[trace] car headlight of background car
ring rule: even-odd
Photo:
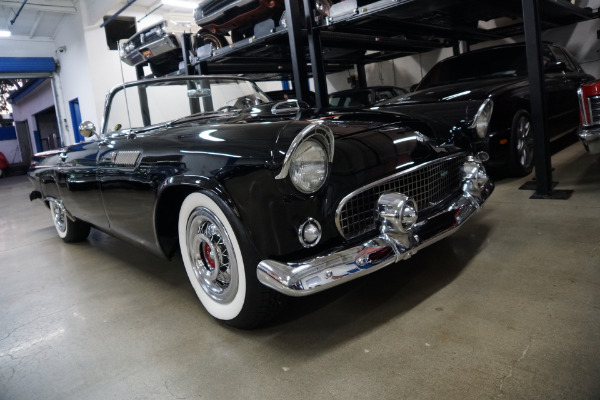
[[[488,133],[489,123],[491,119],[493,108],[493,101],[490,99],[486,99],[482,104],[478,110],[475,117],[473,122],[470,128],[474,129],[479,137],[483,139]]]
[[[285,179],[289,174],[290,180],[296,189],[302,193],[308,194],[313,193],[320,189],[324,184],[327,178],[329,171],[329,166],[333,159],[333,151],[334,143],[333,134],[330,129],[325,126],[318,124],[311,124],[304,129],[296,136],[286,154],[281,172],[276,177],[276,179]]]

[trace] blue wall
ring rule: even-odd
[[[3,140],[14,140],[17,138],[16,134],[16,130],[14,126],[9,126],[11,127],[0,127],[0,141]]]

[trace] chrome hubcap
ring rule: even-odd
[[[204,291],[214,300],[220,303],[230,303],[236,295],[238,285],[237,264],[230,239],[221,221],[208,209],[199,207],[192,212],[188,220],[186,232],[188,252],[196,279]]]
[[[516,140],[517,138],[516,147],[517,155],[520,165],[526,168],[530,166],[533,159],[533,140],[529,117],[522,115],[518,120],[517,125]]]
[[[66,219],[65,221],[66,215],[64,209],[61,204],[60,206],[54,202],[50,202],[50,205],[53,217],[54,223],[57,228],[60,232],[65,232],[66,230]]]

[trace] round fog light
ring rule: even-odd
[[[321,237],[321,227],[318,221],[312,218],[308,218],[299,228],[298,233],[299,239],[301,243],[304,247],[312,247],[316,245],[320,241]]]

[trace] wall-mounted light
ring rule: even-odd
[[[197,7],[197,3],[181,0],[162,0],[162,4],[170,6],[179,7],[189,9],[194,9]]]

